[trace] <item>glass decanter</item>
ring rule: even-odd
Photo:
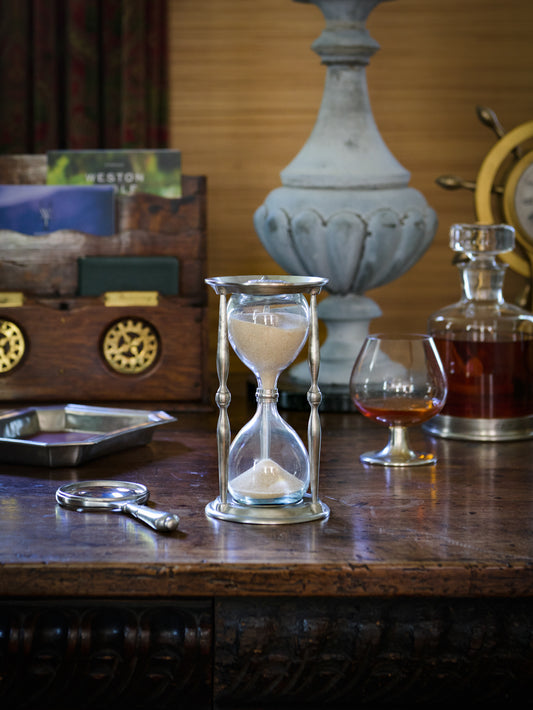
[[[533,435],[533,315],[513,304],[507,303],[503,296],[503,283],[507,265],[498,259],[498,255],[513,250],[515,237],[514,229],[509,225],[456,224],[450,228],[450,245],[452,250],[463,254],[463,259],[458,264],[462,277],[462,295],[460,301],[433,314],[428,320],[428,331],[433,337],[448,379],[448,396],[442,412],[424,425],[425,430],[438,436],[478,440],[500,440],[524,438]]]
[[[228,488],[233,498],[242,505],[269,505],[293,503],[301,500],[309,485],[309,459],[307,451],[297,434],[278,413],[277,406],[278,394],[277,383],[280,373],[296,358],[307,338],[309,326],[309,306],[301,292],[292,294],[266,295],[232,294],[228,304],[228,338],[235,352],[254,374],[258,385],[256,393],[257,409],[255,415],[238,433],[230,447],[228,463]]]

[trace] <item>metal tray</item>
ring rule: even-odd
[[[24,464],[53,467],[76,466],[96,457],[150,442],[156,426],[176,421],[174,417],[163,411],[148,411],[67,404],[63,405],[39,406],[10,411],[0,414],[0,463]]]

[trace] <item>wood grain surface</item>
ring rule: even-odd
[[[370,97],[376,123],[391,152],[411,174],[410,185],[422,192],[439,217],[439,228],[434,241],[422,259],[401,278],[370,293],[384,313],[370,325],[372,330],[425,330],[428,315],[459,298],[459,280],[448,245],[448,227],[455,222],[475,220],[473,193],[466,190],[445,191],[434,183],[438,175],[451,174],[474,181],[485,156],[498,140],[491,130],[479,122],[475,112],[476,104],[492,107],[507,131],[533,118],[531,27],[533,23],[533,2],[516,0],[508,5],[497,0],[449,0],[438,2],[423,0],[396,0],[379,5],[370,15],[367,29],[381,47],[366,70]],[[184,171],[208,176],[208,275],[280,272],[255,235],[252,219],[269,192],[280,185],[280,173],[296,155],[312,131],[322,96],[325,71],[310,46],[324,28],[324,19],[317,6],[285,0],[169,0],[171,145],[182,150]],[[509,273],[507,278],[509,295],[515,297],[524,284]],[[210,309],[211,348],[216,341],[216,307]]]
[[[439,458],[436,466],[394,470],[360,464],[360,452],[384,445],[387,431],[355,414],[324,413],[320,497],[332,508],[329,521],[281,526],[256,526],[207,519],[204,506],[218,494],[215,410],[205,413],[180,413],[177,422],[158,429],[149,445],[110,455],[76,468],[51,469],[9,465],[0,465],[0,594],[4,596],[119,597],[299,596],[366,597],[395,598],[402,595],[432,597],[529,597],[533,595],[533,479],[531,475],[532,441],[492,444],[430,439],[421,430],[412,431],[412,443],[434,450]],[[79,513],[56,506],[55,489],[64,482],[94,478],[125,479],[147,484],[153,505],[180,514],[179,532],[162,535],[120,513]],[[250,413],[236,383],[229,380],[234,395],[229,414],[235,435]],[[285,413],[290,424],[304,437],[308,418],[304,413]]]

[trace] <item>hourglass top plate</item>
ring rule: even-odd
[[[291,293],[318,293],[328,283],[328,279],[319,277],[309,277],[286,275],[245,275],[243,276],[231,276],[208,278],[205,282],[212,286],[218,294],[225,293],[235,293],[257,295],[275,295]]]

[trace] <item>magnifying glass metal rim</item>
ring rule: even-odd
[[[177,515],[154,509],[143,504],[147,502],[149,495],[148,488],[142,484],[127,481],[109,480],[98,480],[78,481],[60,486],[56,492],[56,502],[63,506],[79,512],[93,510],[103,510],[125,512],[140,520],[156,530],[162,532],[171,532],[177,529],[180,520]],[[89,490],[98,488],[117,492],[118,496],[90,495]]]
[[[64,506],[73,509],[84,508],[113,509],[120,509],[127,503],[134,503],[143,504],[149,499],[149,492],[147,487],[142,484],[127,481],[109,480],[103,480],[78,481],[61,486],[56,493],[56,501]],[[91,495],[90,490],[99,488],[122,493],[114,497]]]

